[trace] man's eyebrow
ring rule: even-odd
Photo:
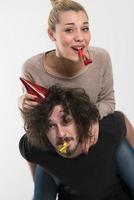
[[[67,113],[63,113],[65,114],[61,117],[65,118],[68,117],[72,117],[71,114]]]
[[[49,117],[48,122],[49,123],[53,123],[53,119],[52,121]]]
[[[75,25],[75,23],[71,22],[72,23],[67,23],[63,25]],[[84,25],[88,25],[90,23],[88,22],[83,22]]]
[[[48,118],[48,123],[52,123],[53,122],[49,119]]]

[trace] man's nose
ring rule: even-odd
[[[66,134],[65,130],[63,126],[59,125],[57,128],[59,129],[57,131],[58,137],[63,138],[64,138]]]

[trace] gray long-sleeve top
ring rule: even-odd
[[[114,90],[113,85],[113,78],[111,60],[109,55],[107,51],[101,48],[94,47],[90,47],[89,50],[91,56],[93,61],[92,63],[88,65],[81,71],[74,76],[70,77],[65,77],[61,75],[57,75],[51,74],[46,70],[45,57],[45,55],[50,52],[48,52],[39,54],[34,56],[26,61],[23,66],[22,71],[22,77],[26,78],[26,79],[36,83],[37,84],[41,85],[47,88],[57,83],[65,87],[80,87],[84,88],[86,92],[89,96],[91,101],[92,102],[96,104],[99,110],[101,117],[102,118],[110,113],[114,112],[115,106]]]

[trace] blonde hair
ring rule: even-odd
[[[74,1],[70,0],[50,0],[53,7],[51,11],[50,12],[48,19],[48,26],[51,30],[55,31],[55,25],[59,23],[59,17],[60,13],[66,11],[70,11],[70,10],[78,12],[79,11],[83,11],[86,15],[88,19],[88,17],[87,12],[86,11],[82,5]]]

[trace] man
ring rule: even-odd
[[[29,161],[41,165],[55,181],[57,185],[58,197],[59,200],[115,200],[125,200],[132,199],[128,195],[122,188],[115,161],[115,153],[122,139],[129,133],[128,129],[129,123],[125,124],[126,119],[122,113],[118,112],[113,113],[99,121],[99,113],[95,105],[93,105],[83,89],[67,89],[54,86],[49,89],[49,96],[32,110],[28,112],[24,113],[25,127],[27,134],[22,137],[20,141],[20,151],[23,157]],[[94,126],[98,126],[99,136],[97,144],[92,147],[86,155],[82,151],[82,147],[83,141],[92,140],[92,130]],[[64,147],[65,142],[66,143],[66,147],[65,151],[61,151]]]

